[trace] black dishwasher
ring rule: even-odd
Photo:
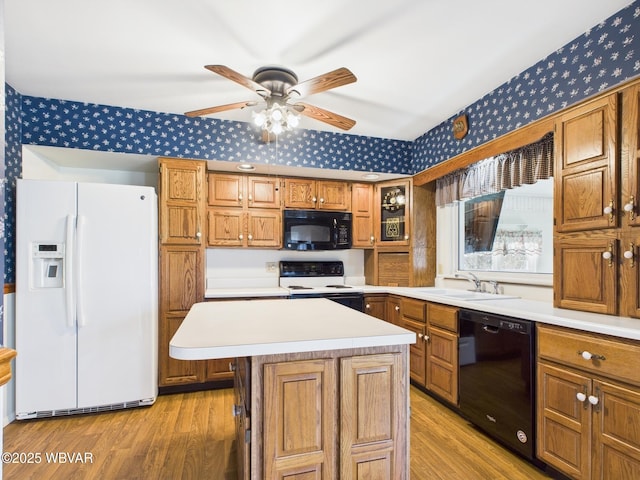
[[[531,460],[535,462],[535,377],[533,355],[535,351],[535,327],[530,321],[469,310],[460,310],[459,362],[459,389],[460,411],[463,416],[496,440]]]

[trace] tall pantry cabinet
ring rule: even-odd
[[[637,84],[572,109],[560,116],[555,124],[555,190],[556,194],[554,220],[556,232],[554,250],[554,304],[558,307],[607,314],[640,317],[638,261],[640,233],[638,216],[639,178],[639,128],[640,88]]]
[[[193,304],[204,300],[204,287],[205,239],[203,234],[206,193],[206,162],[202,161],[159,158],[159,235],[160,239],[159,258],[160,279],[159,283],[159,386],[163,387],[225,379],[231,376],[228,372],[228,360],[192,361],[175,360],[169,357],[169,341],[179,327]]]

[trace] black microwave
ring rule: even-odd
[[[349,249],[352,245],[352,214],[348,212],[334,212],[307,210],[284,210],[283,221],[283,244],[285,249],[294,250],[326,250]]]

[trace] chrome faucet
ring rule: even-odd
[[[482,282],[481,281],[477,276],[470,272],[469,272],[465,274],[460,273],[456,273],[454,276],[457,278],[464,278],[470,281],[474,286],[474,290],[472,291],[478,292],[482,291],[481,286],[482,286]]]

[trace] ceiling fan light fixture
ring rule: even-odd
[[[282,105],[278,103],[273,103],[262,111],[252,113],[253,120],[254,124],[271,134],[278,135],[286,131],[290,131],[299,125],[299,116],[296,112],[292,110],[286,105]]]

